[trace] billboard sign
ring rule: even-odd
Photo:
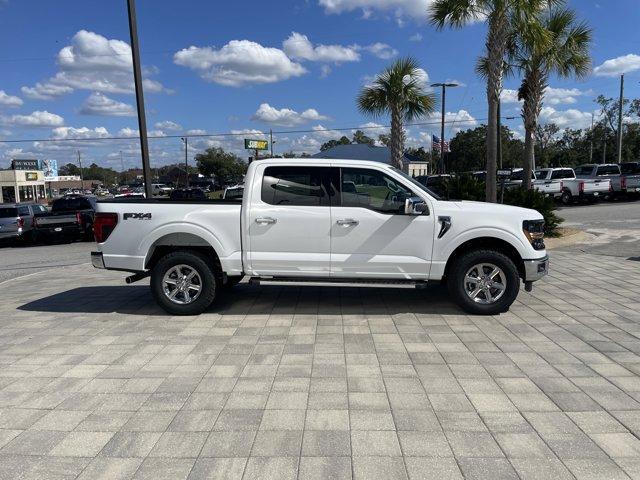
[[[44,173],[44,177],[46,181],[51,181],[58,177],[58,169],[57,160],[46,159],[41,162],[42,163],[41,168]]]
[[[13,170],[40,170],[40,161],[33,159],[13,159],[11,164]]]
[[[245,149],[254,150],[268,150],[268,146],[269,144],[267,140],[249,139],[244,139]]]

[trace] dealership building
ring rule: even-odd
[[[11,170],[0,170],[0,203],[29,202],[45,201],[46,197],[45,179],[44,172],[40,167],[40,162],[37,160],[13,160]]]

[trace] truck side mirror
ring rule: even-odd
[[[410,197],[405,200],[405,206],[404,213],[407,215],[421,215],[429,212],[428,206],[422,198],[418,197]]]

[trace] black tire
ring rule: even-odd
[[[206,310],[216,298],[219,289],[214,272],[208,258],[195,252],[183,251],[178,251],[167,254],[159,260],[152,270],[151,277],[151,290],[156,301],[164,310],[173,315],[198,315]],[[163,281],[165,274],[178,265],[186,265],[197,272],[200,282],[200,294],[190,303],[179,304],[172,301],[164,291]]]
[[[520,279],[516,265],[508,256],[493,250],[472,250],[453,260],[447,275],[447,284],[451,297],[462,309],[471,314],[494,315],[507,311],[518,295],[520,284]],[[492,303],[485,304],[474,301],[467,292],[465,277],[468,271],[478,264],[490,264],[498,267],[502,272],[506,286],[502,295]]]
[[[568,191],[564,190],[566,191],[563,191],[560,198],[561,202],[565,205],[569,205],[573,203],[573,199],[572,194]]]

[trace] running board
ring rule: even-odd
[[[329,279],[325,278],[303,277],[251,277],[249,283],[253,285],[278,285],[301,286],[330,287],[352,287],[403,288],[408,289],[419,288],[425,288],[429,282],[425,281],[408,280],[390,279],[367,279],[337,278]]]

